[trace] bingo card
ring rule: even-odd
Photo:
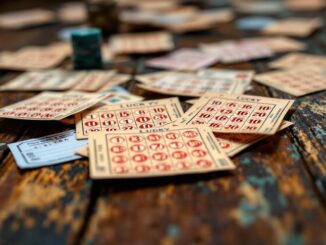
[[[136,53],[140,54],[145,53],[150,53],[157,52],[168,51],[174,48],[174,45],[171,34],[164,32],[153,32],[149,33],[125,34],[114,35],[116,36],[111,37],[110,42],[110,46],[112,50],[115,54],[129,54]]]
[[[159,127],[172,122],[180,118],[183,113],[180,102],[179,102],[178,98],[170,98],[166,99],[148,101],[123,103],[116,105],[107,105],[94,109],[87,110],[75,115],[76,123],[77,139],[82,139],[87,138],[89,132],[104,131],[108,132],[111,131],[141,129]]]
[[[255,80],[258,82],[285,92],[295,96],[301,96],[312,93],[324,90],[326,89],[326,66],[324,67],[306,67],[298,68],[287,70],[272,72],[263,73],[255,76]]]
[[[24,100],[0,109],[0,118],[7,118],[27,120],[60,120],[86,109],[96,104],[102,100],[106,99],[108,95],[102,94],[94,94],[79,92],[75,92],[71,91],[62,93],[58,92],[44,92],[40,94],[29,99]]]
[[[226,170],[231,170],[235,168],[232,162],[220,148],[211,131],[194,126],[156,129],[148,129],[136,131],[126,131],[117,133],[103,132],[92,132],[89,136],[90,174],[91,178],[106,178],[110,179],[119,178],[133,178],[146,177],[165,176],[183,174],[206,173],[211,171]]]
[[[224,94],[207,93],[203,96],[186,112],[182,118],[175,122],[178,125],[208,125],[214,132],[231,133],[267,134],[271,135],[276,133],[284,117],[294,101],[293,100],[277,99],[272,98],[246,95]]]
[[[168,76],[148,84],[137,85],[137,86],[147,90],[156,92],[164,94],[169,94],[182,96],[186,96],[197,97],[202,95],[208,91],[212,91],[222,93],[236,93],[243,94],[247,88],[249,84],[243,83],[238,80],[231,79],[199,76],[188,74],[190,75],[179,76],[181,75],[173,76]]]
[[[312,66],[317,66],[315,67],[321,66],[326,67],[326,57],[322,56],[308,54],[298,53],[292,53],[294,54],[289,54],[275,61],[269,63],[269,67],[274,68],[281,68],[279,69],[291,68],[299,66],[305,66],[303,67]]]

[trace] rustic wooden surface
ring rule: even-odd
[[[18,169],[12,156],[7,148],[0,150],[0,244],[136,244],[248,244],[326,244],[326,156],[325,152],[326,138],[325,122],[326,122],[325,91],[296,99],[293,109],[287,116],[295,125],[252,146],[232,159],[238,167],[233,173],[219,173],[139,180],[92,181],[88,178],[88,160],[79,160],[60,165],[25,171]],[[9,143],[59,132],[70,128],[58,122],[35,122],[0,119],[0,142]],[[20,32],[10,31],[0,31],[0,50],[13,50],[26,45],[45,45],[56,40],[56,32],[63,26],[57,23],[43,27],[25,30]],[[197,43],[255,35],[235,30],[232,23],[217,26],[214,30],[198,33],[174,36],[178,47],[196,47]],[[325,54],[326,38],[326,27],[309,37],[300,39],[308,44],[310,53]],[[113,66],[120,71],[134,75],[155,70],[144,69],[144,62],[148,57],[135,57],[129,62]],[[280,98],[294,98],[289,95],[253,82],[252,94],[270,96]],[[7,93],[0,93],[0,107],[4,106],[34,95],[33,93]],[[266,71],[266,60],[221,67],[245,69],[254,69],[258,72]],[[163,96],[141,90],[135,86],[136,81],[132,80],[125,85],[132,92],[146,97],[146,99],[159,98]],[[20,73],[0,71],[0,85]],[[280,13],[281,16],[290,16],[294,13]],[[304,14],[310,16],[323,15],[320,13]]]

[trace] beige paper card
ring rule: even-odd
[[[176,71],[164,71],[162,72],[156,72],[140,75],[135,76],[135,79],[140,82],[145,84],[149,84],[157,80],[161,79],[165,77],[172,76],[176,76],[181,75],[179,76],[185,75],[189,75],[193,73],[178,72]]]
[[[115,105],[108,105],[84,111],[76,115],[76,129],[77,139],[83,139],[87,138],[89,132],[106,131],[106,132],[113,131],[121,131],[139,129],[144,129],[164,126],[164,125],[172,122],[181,117],[183,111],[178,98],[169,98],[167,99],[155,100],[139,102],[132,102]]]
[[[101,92],[106,91],[111,89],[112,87],[117,86],[130,80],[131,79],[131,75],[125,74],[115,74],[114,76],[110,77],[110,79],[98,90]]]
[[[79,92],[67,92],[63,93],[57,92],[44,92],[40,94],[29,99],[24,100],[9,106],[0,109],[0,118],[8,118],[26,120],[60,120],[77,113],[90,107],[105,99],[108,95],[98,94],[94,94]]]
[[[89,149],[88,145],[86,146],[81,148],[74,152],[77,154],[84,157],[88,158],[89,156]]]
[[[164,32],[153,32],[149,33],[125,34],[114,35],[116,36],[111,37],[109,45],[112,51],[116,54],[137,54],[152,53],[159,52],[168,51],[174,48],[173,38],[170,33]]]
[[[116,71],[88,71],[90,72],[85,72],[85,75],[79,80],[77,85],[73,88],[75,90],[89,92],[94,92],[98,90],[106,84],[114,76],[115,72]]]
[[[18,29],[26,27],[40,25],[50,23],[54,21],[55,20],[55,16],[53,12],[43,9],[29,9],[31,10],[27,10],[11,12],[5,13],[0,15],[0,27],[10,29]]]
[[[201,77],[213,78],[218,79],[231,81],[236,84],[236,89],[232,92],[241,94],[245,92],[244,91],[248,90],[248,88],[254,76],[255,71],[249,70],[241,71],[243,70],[238,70],[218,69],[211,68],[209,69],[204,69],[197,71],[197,75]]]
[[[238,41],[230,40],[225,41],[216,43],[204,44],[201,45],[201,49],[205,52],[213,54],[216,54],[220,62],[226,64],[236,63],[243,62],[251,60],[260,59],[272,56],[274,54],[272,50],[268,47],[257,41],[249,38],[245,39],[239,40]]]
[[[116,104],[120,103],[133,102],[143,101],[144,99],[143,97],[131,94],[122,93],[116,92],[110,92],[110,95],[105,100],[101,101],[101,103],[109,105]]]
[[[290,18],[288,19],[280,20],[272,24],[263,29],[263,33],[266,34],[289,35],[290,36],[305,37],[310,35],[314,31],[322,26],[322,19],[320,18]]]
[[[326,57],[324,56],[313,55],[309,54],[297,53],[292,53],[294,54],[289,54],[275,61],[269,63],[269,67],[274,68],[280,68],[282,69],[287,68],[291,68],[300,66],[304,67],[311,66],[317,67],[321,66],[326,67]]]
[[[293,11],[305,11],[303,12],[310,11],[317,11],[321,9],[326,7],[326,1],[324,0],[308,0],[310,1],[304,0],[286,0],[285,2],[287,8]]]
[[[135,178],[166,176],[185,174],[205,173],[213,171],[226,170],[231,170],[235,168],[232,162],[220,148],[212,133],[208,130],[194,126],[186,126],[173,128],[149,129],[134,131],[128,131],[116,133],[102,132],[92,132],[89,136],[90,166],[90,177],[96,179]]]
[[[57,69],[59,70],[49,70],[34,72],[26,72],[10,81],[0,87],[0,91],[34,91],[55,90],[67,90],[73,87],[83,75],[83,73],[73,72],[66,71]]]
[[[263,37],[259,38],[253,38],[257,41],[266,46],[272,50],[277,53],[288,52],[300,51],[306,49],[306,44],[302,42],[300,42],[296,40],[285,37]]]
[[[255,76],[255,80],[258,82],[285,92],[295,96],[301,96],[312,93],[324,90],[326,89],[326,66],[324,67],[301,66],[301,68],[272,72],[263,73]]]
[[[205,92],[210,91],[222,93],[234,93],[243,94],[249,84],[243,84],[238,80],[222,78],[206,77],[202,76],[190,75],[181,76],[177,76],[168,76],[161,79],[155,81],[149,84],[137,85],[139,87],[151,91],[166,94],[184,96],[198,97],[204,94]]]
[[[178,125],[206,125],[211,128],[213,132],[230,133],[238,133],[261,134],[271,135],[276,133],[284,117],[294,101],[292,100],[278,99],[265,97],[244,95],[226,94],[206,93],[186,112],[183,117],[174,123]]]
[[[67,3],[63,5],[62,6],[58,11],[58,17],[62,22],[69,23],[78,23],[83,22],[87,20],[87,10],[85,4],[86,3],[78,2],[70,2],[72,3]]]
[[[245,149],[259,141],[267,137],[267,135],[255,134],[239,134],[219,133],[214,133],[215,138],[222,150],[230,157],[232,157],[236,155]],[[283,121],[278,131],[280,131],[294,124],[292,123],[287,121]]]
[[[60,52],[58,52],[59,48],[58,46],[50,47],[37,47],[25,48],[15,52],[8,53],[0,56],[0,69],[17,70],[36,70],[47,69],[52,68],[58,65],[66,58],[68,54],[60,46]]]

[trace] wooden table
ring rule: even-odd
[[[221,172],[209,174],[135,180],[93,181],[89,178],[88,161],[85,159],[49,167],[25,171],[18,169],[8,148],[0,150],[0,244],[80,244],[170,244],[326,244],[326,215],[325,211],[326,197],[326,166],[325,91],[296,99],[293,109],[286,118],[294,123],[294,126],[257,143],[232,159],[238,168],[232,173]],[[0,119],[0,141],[7,143],[43,136],[73,128],[57,122],[38,122]],[[57,31],[64,26],[57,24],[21,31],[1,31],[0,48],[13,50],[26,45],[44,45],[55,41]],[[175,35],[176,47],[196,47],[198,43],[248,36],[255,34],[237,31],[232,23],[217,26],[214,30],[184,35]],[[301,40],[308,44],[308,53],[325,54],[326,38],[326,25],[312,36]],[[131,61],[113,66],[121,72],[128,73],[133,75],[153,71],[145,69],[143,64],[146,57],[134,57]],[[282,98],[294,98],[289,95],[268,87],[253,83],[252,94]],[[8,105],[34,95],[33,93],[0,93],[0,107]],[[254,69],[258,72],[267,71],[266,64],[270,59],[229,66],[215,66],[225,68]],[[137,82],[133,80],[124,85],[133,93],[144,96],[148,99],[163,97],[157,94],[143,91],[135,86]],[[14,72],[0,71],[0,83],[4,83],[18,74]],[[295,15],[288,12],[280,15],[289,16]],[[304,16],[317,16],[316,12]],[[187,98],[179,98],[183,101]]]

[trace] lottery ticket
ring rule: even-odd
[[[236,41],[227,41],[216,43],[209,44],[205,44],[201,45],[201,49],[205,52],[215,54],[219,57],[220,62],[226,64],[242,62],[252,60],[270,57],[274,54],[272,50],[266,46],[254,40],[246,39]]]
[[[114,35],[116,36],[111,37],[109,45],[112,51],[116,54],[130,54],[137,53],[135,54],[152,53],[159,52],[168,51],[174,48],[173,40],[171,34],[164,32],[153,32],[149,33],[125,34]]]
[[[215,138],[222,150],[230,157],[232,157],[236,155],[245,149],[259,141],[269,136],[265,135],[257,134],[241,134],[219,133],[214,133]],[[284,120],[278,130],[279,131],[280,131],[294,124],[292,123]]]
[[[11,91],[33,91],[56,90],[66,90],[72,88],[79,80],[83,75],[83,73],[73,72],[66,71],[57,69],[59,70],[49,70],[43,71],[27,72],[8,82],[4,85],[0,86],[0,90]]]
[[[0,15],[0,27],[10,29],[18,29],[26,27],[40,25],[49,23],[54,21],[55,20],[55,16],[53,12],[48,10],[42,9],[31,9],[29,10],[17,11],[5,13]]]
[[[326,89],[326,67],[311,67],[307,67],[301,68],[296,68],[288,70],[279,71],[263,73],[255,76],[255,80],[258,82],[285,92],[295,96],[301,96],[312,93],[324,90]]]
[[[241,94],[248,90],[248,88],[254,76],[255,71],[249,70],[244,71],[238,70],[217,69],[212,68],[210,69],[203,69],[198,71],[197,74],[200,77],[204,77],[218,79],[230,81],[233,83],[237,84],[236,89],[232,92]]]
[[[243,94],[246,88],[247,88],[247,84],[241,84],[240,80],[228,79],[223,79],[211,77],[207,77],[192,75],[186,75],[184,76],[168,76],[161,79],[155,81],[149,84],[138,84],[137,86],[146,90],[166,94],[184,96],[198,97],[204,94],[205,92],[210,91],[222,93],[236,93]]]
[[[97,108],[84,111],[76,115],[76,130],[78,139],[83,139],[87,138],[89,132],[104,131],[111,131],[141,129],[160,127],[179,119],[183,113],[180,102],[179,102],[178,98],[169,98],[167,99],[155,100],[139,102],[133,102],[114,105],[108,105]]]
[[[289,54],[275,61],[269,63],[269,67],[274,68],[291,68],[299,66],[306,67],[310,66],[317,67],[321,66],[326,67],[326,57],[324,56],[313,55],[309,54],[297,53],[292,53],[294,54]]]
[[[276,133],[284,117],[294,101],[292,100],[278,99],[265,97],[244,95],[227,94],[205,93],[182,117],[174,123],[180,125],[206,125],[215,132],[228,133],[237,133],[260,134],[272,135]]]
[[[110,81],[113,77],[115,73],[115,71],[88,71],[90,72],[85,72],[83,77],[78,81],[78,84],[72,89],[75,90],[89,92],[93,92],[98,90],[102,87],[108,83],[110,83]]]
[[[127,93],[111,92],[107,98],[105,100],[101,101],[101,103],[109,105],[114,104],[118,104],[128,102],[136,102],[144,100],[144,98],[143,97]]]
[[[261,37],[257,38],[252,38],[255,40],[266,46],[272,50],[272,51],[277,53],[284,52],[291,52],[298,51],[306,49],[306,44],[303,43],[293,39],[291,39],[287,37]]]
[[[180,76],[184,75],[188,75],[192,73],[179,72],[173,71],[163,71],[161,72],[156,72],[145,74],[135,76],[135,79],[140,82],[146,84],[148,84],[165,77],[172,76],[176,76],[180,75]]]
[[[131,76],[127,74],[115,74],[114,76],[110,78],[108,82],[99,89],[100,92],[120,92],[121,94],[121,91],[110,91],[110,90],[118,85],[119,85],[128,81],[131,79]]]
[[[82,158],[74,153],[76,150],[88,144],[88,140],[76,140],[75,134],[75,130],[71,130],[63,132],[59,133],[50,135],[44,137],[27,140],[14,143],[8,145],[14,157],[19,168],[24,169],[35,168],[57,164],[67,162]]]
[[[17,70],[36,70],[47,69],[52,68],[58,65],[66,58],[68,54],[66,49],[62,46],[54,46],[50,47],[37,47],[25,48],[18,51],[4,54],[0,55],[0,69]]]
[[[146,65],[150,67],[165,69],[184,70],[195,70],[212,65],[218,61],[218,57],[213,54],[213,55],[206,53],[193,49],[181,49],[176,51],[169,55],[157,58],[151,59],[146,62]]]
[[[275,22],[271,25],[263,29],[263,33],[266,34],[289,35],[289,36],[304,37],[309,36],[314,31],[322,26],[322,19],[320,18],[287,18],[289,19],[280,20]]]
[[[220,148],[212,133],[208,130],[194,126],[186,126],[173,128],[149,129],[134,131],[128,131],[116,133],[104,132],[93,132],[89,135],[90,177],[96,179],[133,178],[163,176],[167,176],[183,174],[205,173],[213,171],[226,170],[231,170],[236,167]]]
[[[109,96],[106,94],[95,94],[73,91],[67,92],[44,92],[29,99],[24,100],[19,102],[0,109],[0,118],[8,118],[26,120],[60,120],[77,113],[90,107],[107,98]]]

